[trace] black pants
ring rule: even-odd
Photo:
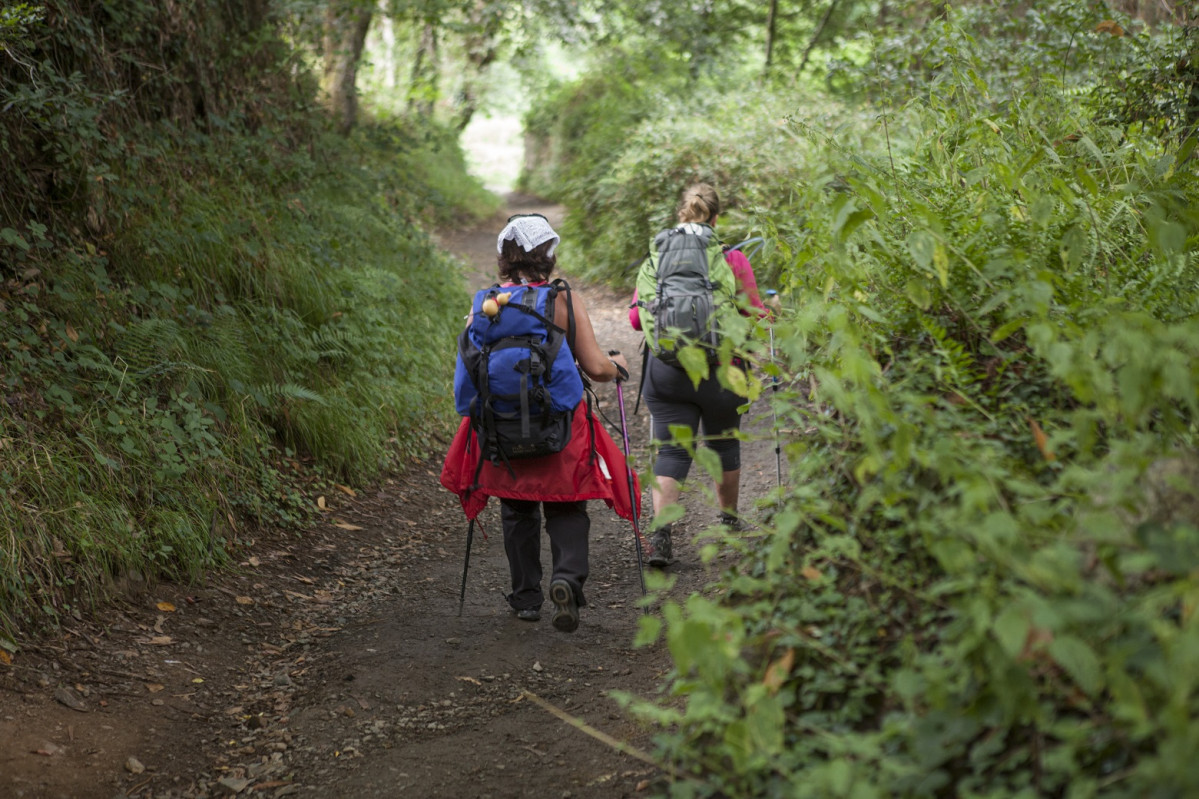
[[[705,444],[719,456],[723,472],[733,471],[740,468],[740,442],[734,435],[740,428],[741,416],[737,409],[747,401],[721,385],[715,376],[706,377],[696,388],[685,371],[662,362],[651,356],[648,360],[644,398],[652,416],[652,435],[655,440],[671,442],[670,425],[688,426],[694,435],[701,431],[706,436],[723,436],[708,440]],[[681,482],[687,478],[693,459],[684,447],[665,442],[659,449],[653,472],[657,476],[669,477]]]
[[[541,513],[544,506],[546,532],[550,538],[552,561],[551,580],[564,579],[571,585],[578,606],[586,605],[582,589],[588,575],[589,535],[590,522],[585,501],[569,502],[542,502],[501,498],[500,503],[505,548],[511,572],[512,592],[507,598],[513,609],[539,608],[543,605],[541,551]]]

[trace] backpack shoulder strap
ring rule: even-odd
[[[567,315],[567,344],[573,353],[575,349],[575,332],[576,326],[570,285],[562,278],[556,278],[550,285],[555,291],[555,296],[558,294],[564,294],[566,299]],[[553,315],[547,303],[547,315],[552,321]]]

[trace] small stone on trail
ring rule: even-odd
[[[126,770],[133,774],[140,774],[145,771],[145,767],[136,757],[130,756],[127,760],[124,766]]]
[[[218,784],[230,794],[235,795],[239,793],[249,786],[250,780],[227,777],[218,780]]]
[[[58,702],[71,709],[81,712],[88,712],[88,707],[79,696],[69,688],[61,686],[54,691],[54,697]]]
[[[538,661],[533,664],[533,670],[537,672],[543,671],[543,668],[539,661]]]

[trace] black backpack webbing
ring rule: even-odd
[[[542,419],[548,421],[552,407],[544,395],[544,385],[549,382],[551,369],[562,343],[562,333],[573,354],[576,328],[570,285],[560,277],[551,282],[546,302],[546,316],[535,310],[536,294],[532,290],[524,293],[521,304],[505,306],[517,309],[540,320],[546,328],[547,349],[536,345],[532,336],[508,337],[482,350],[477,384],[478,394],[471,402],[470,416],[479,420],[478,429],[485,438],[495,436],[495,422],[488,377],[489,354],[494,350],[518,346],[528,347],[531,355],[529,366],[522,370],[520,393],[522,436],[530,433],[530,418],[528,402],[528,374],[537,374],[531,361],[539,349],[546,355],[541,390]],[[553,322],[555,300],[560,293],[565,293],[567,304],[567,327],[564,331]],[[591,400],[588,395],[587,414],[592,426],[591,432],[590,459],[594,462],[596,450]],[[478,480],[485,458],[481,441],[479,459],[469,492],[479,488]],[[510,476],[515,480],[515,474],[508,457],[501,447],[495,446]],[[503,395],[503,399],[517,399],[513,396]]]

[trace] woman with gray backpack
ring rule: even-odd
[[[721,320],[731,314],[769,316],[769,312],[760,298],[754,273],[744,253],[723,247],[713,228],[722,209],[716,190],[707,183],[695,183],[684,190],[677,212],[678,225],[659,232],[651,242],[648,257],[641,263],[630,313],[632,327],[645,333],[648,349],[643,376],[643,395],[652,416],[652,439],[661,442],[653,467],[652,503],[655,517],[667,506],[677,503],[693,460],[686,448],[672,442],[670,428],[681,424],[697,434],[702,430],[707,445],[720,459],[722,474],[715,486],[721,523],[739,530],[740,443],[737,437],[744,398],[722,385],[717,375]],[[672,524],[658,524],[651,535],[648,565],[662,568],[673,561]],[[706,359],[707,374],[695,385],[683,363],[702,368]]]

